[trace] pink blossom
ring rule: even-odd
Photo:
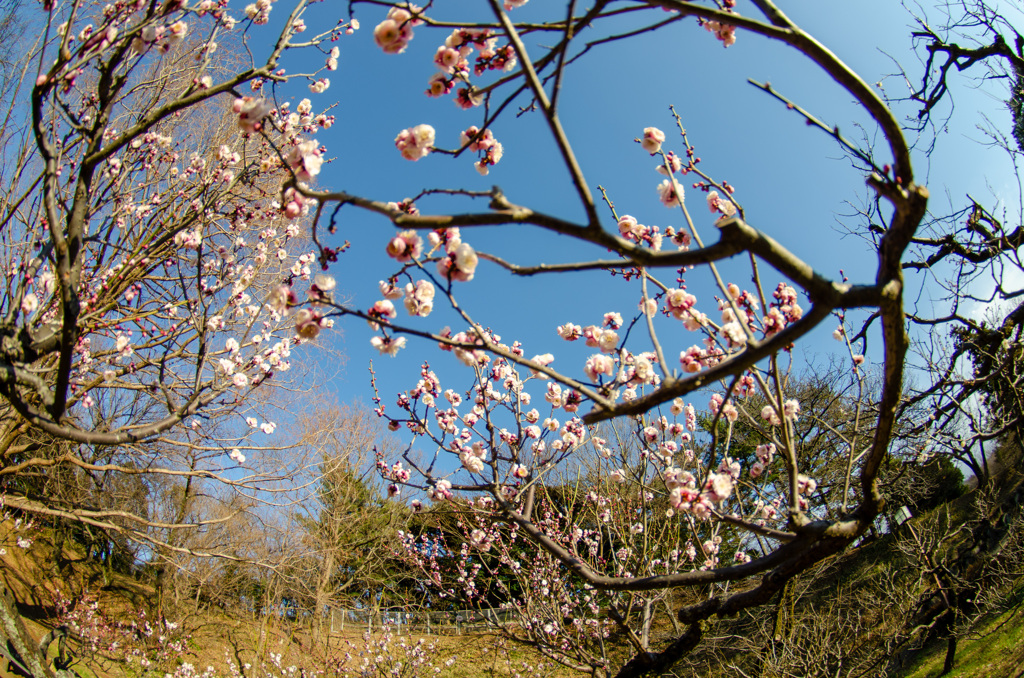
[[[319,173],[323,162],[319,145],[315,140],[306,140],[298,143],[292,148],[286,157],[287,164],[294,172],[299,181],[309,181]]]
[[[490,547],[490,541],[487,536],[486,532],[478,528],[471,530],[469,540],[472,545],[483,550],[488,550]]]
[[[644,227],[638,224],[637,220],[633,217],[629,215],[624,215],[618,219],[618,228],[621,236],[628,240],[636,241],[642,232]]]
[[[393,7],[389,11],[386,19],[374,28],[374,39],[376,43],[386,54],[398,54],[404,52],[413,36],[412,26],[422,22],[412,18],[410,12],[403,8]],[[414,11],[418,11],[418,8],[410,7]]]
[[[306,340],[311,340],[317,337],[321,328],[320,322],[321,318],[318,313],[310,309],[302,309],[295,315],[295,329],[298,336]]]
[[[462,55],[458,50],[443,46],[439,46],[434,57],[433,62],[438,69],[444,73],[451,75],[464,60]]]
[[[683,319],[690,316],[689,310],[695,306],[697,301],[696,296],[683,289],[672,289],[667,292],[665,298],[667,306],[667,310],[677,319]]]
[[[461,143],[472,151],[482,153],[482,157],[475,163],[476,169],[483,175],[487,175],[489,167],[497,164],[503,156],[503,146],[495,140],[491,130],[487,129],[482,132],[476,126],[472,126],[461,134]]]
[[[582,334],[588,347],[596,348],[600,348],[603,352],[610,353],[615,351],[619,340],[619,334],[611,329],[606,330],[597,326],[591,325],[582,329]]]
[[[691,374],[699,372],[703,366],[704,351],[699,347],[695,345],[689,348],[680,354],[680,362],[684,372]]]
[[[732,201],[720,198],[718,191],[711,191],[706,198],[710,212],[717,212],[726,217],[732,217],[736,212],[736,208]]]
[[[439,274],[443,277],[455,281],[467,282],[473,279],[478,262],[478,257],[472,247],[465,243],[460,243],[453,253],[439,260],[437,266]]]
[[[261,122],[270,112],[274,107],[264,99],[260,98],[246,97],[235,100],[233,107],[234,113],[238,115],[238,125],[244,132],[251,133],[257,131],[261,128]]]
[[[717,502],[725,500],[732,494],[734,486],[734,482],[730,473],[713,473],[709,477],[705,487],[705,493],[709,500],[713,502]]]
[[[371,339],[371,345],[379,351],[382,355],[385,354],[394,357],[400,349],[406,345],[406,337],[400,337],[395,338],[387,337],[378,337],[376,336]]]
[[[428,80],[428,88],[426,91],[427,96],[435,98],[448,94],[454,87],[454,78],[450,78],[444,73],[436,73]]]
[[[717,21],[705,21],[703,25],[706,30],[715,34],[715,36],[726,48],[736,43],[735,26]]]
[[[554,360],[554,355],[549,353],[534,356],[530,361],[545,367],[551,364]],[[531,375],[546,380],[547,376],[531,368]]]
[[[665,139],[665,134],[660,129],[653,127],[648,127],[644,129],[643,138],[641,142],[641,146],[652,155],[661,150],[661,146]]]
[[[604,326],[608,327],[614,330],[620,329],[622,327],[623,321],[621,314],[616,312],[604,313]]]
[[[427,156],[431,152],[435,139],[435,131],[433,127],[424,123],[401,131],[395,138],[395,145],[405,159],[415,161]]]
[[[403,231],[389,241],[386,250],[388,255],[400,262],[405,263],[422,256],[422,239],[415,231],[410,230]]]
[[[282,199],[284,215],[290,219],[294,219],[300,216],[308,210],[308,204],[315,201],[309,200],[299,192],[290,187],[284,191]]]
[[[578,325],[568,323],[558,327],[556,331],[560,337],[568,341],[574,341],[578,339],[582,336],[582,328]]]
[[[769,443],[765,444],[759,445],[755,448],[755,453],[759,461],[766,465],[772,462],[772,460],[777,447],[773,443]]]
[[[613,359],[606,355],[600,354],[596,354],[588,358],[583,371],[592,382],[597,382],[599,375],[613,376],[615,371],[615,365]]]
[[[670,172],[665,168],[665,163],[667,163],[672,174],[679,173],[682,169],[682,162],[680,158],[672,152],[668,152],[665,156],[665,162],[657,165],[656,170],[659,173],[665,176],[669,176]]]
[[[812,494],[816,491],[817,485],[816,480],[800,473],[797,477],[798,491],[801,494]]]
[[[463,87],[457,90],[455,104],[465,110],[479,106],[483,103],[483,95],[477,92],[475,88]]]
[[[34,313],[37,309],[39,305],[38,297],[33,293],[29,291],[23,298],[21,306],[21,311],[27,315]]]
[[[408,313],[413,316],[426,317],[431,313],[433,306],[433,301],[435,294],[435,288],[431,282],[424,280],[419,280],[416,284],[408,283],[405,289],[405,294],[404,305]]]
[[[679,206],[684,202],[684,198],[682,186],[670,179],[667,179],[662,181],[657,188],[660,200],[666,207],[671,208]]]
[[[685,415],[686,427],[688,431],[693,432],[696,430],[696,413],[695,408],[691,405],[687,405],[685,409]]]
[[[198,249],[202,242],[202,234],[201,227],[198,227],[194,230],[185,230],[179,231],[175,234],[174,239],[175,245],[190,250],[194,250]]]
[[[452,497],[451,488],[451,482],[445,479],[443,479],[436,482],[432,488],[428,492],[430,497],[436,501],[441,501],[449,499]]]
[[[268,300],[268,305],[276,312],[280,314],[287,314],[289,307],[297,302],[294,292],[290,286],[286,285],[282,285],[273,290]]]
[[[460,459],[465,469],[471,473],[477,474],[482,472],[484,465],[484,455],[480,455],[474,454],[471,448],[466,448],[460,455]]]
[[[722,337],[727,340],[728,344],[731,348],[743,347],[747,342],[747,336],[739,322],[731,321],[722,325],[721,330]]]
[[[314,82],[309,85],[309,89],[311,93],[316,94],[320,94],[329,89],[330,85],[330,80],[327,78],[320,78]]]
[[[389,300],[378,300],[369,310],[367,314],[374,319],[379,319],[385,321],[392,320],[398,315],[393,303]],[[377,324],[371,321],[370,325],[376,329]]]
[[[336,281],[333,276],[321,273],[314,276],[314,281],[310,289],[310,298],[314,300],[325,300],[329,299],[330,292],[334,290],[336,286]]]
[[[393,300],[403,297],[403,291],[392,282],[388,281],[379,281],[379,288],[382,294],[386,299]]]

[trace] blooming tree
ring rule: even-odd
[[[483,580],[503,568],[525,572],[504,603],[518,614],[518,636],[558,661],[599,674],[640,675],[668,669],[700,641],[705,620],[764,604],[798,574],[850,545],[869,528],[885,504],[878,477],[886,455],[904,450],[899,427],[909,343],[905,305],[908,247],[946,249],[919,236],[930,193],[918,180],[905,128],[878,91],[771,2],[647,0],[622,8],[606,0],[560,8],[545,20],[516,20],[525,0],[488,0],[489,15],[466,21],[407,3],[352,2],[374,15],[374,46],[395,58],[426,33],[436,38],[425,97],[451,97],[461,118],[450,135],[423,121],[395,131],[395,156],[422,166],[468,155],[479,174],[497,173],[506,150],[494,125],[518,108],[541,117],[572,188],[577,218],[558,216],[513,200],[505,191],[429,188],[413,198],[359,195],[316,184],[329,157],[316,135],[333,123],[326,106],[304,97],[327,93],[341,54],[335,42],[358,27],[355,19],[304,35],[307,1],[296,0],[273,39],[254,44],[278,16],[269,0],[237,9],[211,0],[58,5],[45,0],[40,66],[28,83],[32,135],[12,157],[23,158],[3,217],[6,277],[0,386],[7,408],[5,437],[20,460],[2,471],[12,479],[58,463],[89,471],[210,477],[228,486],[255,487],[261,476],[239,480],[223,467],[245,464],[253,436],[273,434],[276,425],[244,412],[270,377],[287,368],[292,350],[344,315],[369,323],[374,349],[393,357],[419,339],[453,355],[466,376],[442,379],[430,359],[394,402],[376,393],[376,413],[431,452],[381,453],[376,464],[392,496],[418,491],[464,515],[455,546],[408,539],[408,553],[442,594],[478,600]],[[604,192],[595,196],[559,114],[562,86],[574,63],[594,48],[682,24],[720,51],[752,34],[790,47],[837,84],[869,120],[878,145],[858,144],[764,82],[755,86],[840,147],[871,189],[871,271],[853,281],[819,271],[769,225],[781,218],[745,207],[743,192],[705,168],[681,114],[622,135],[637,140],[636,166],[652,172],[650,197],[683,220],[680,229],[645,225]],[[459,300],[484,265],[526,278],[604,272],[635,299],[600,316],[546,318],[555,348],[526,346],[504,328],[487,327]],[[378,243],[393,261],[372,304],[345,302],[334,293],[349,248],[339,216],[356,210],[387,218],[396,228]],[[795,346],[823,327],[833,331],[843,375],[838,425],[791,378]],[[577,261],[571,248],[555,263],[524,263],[474,247],[474,228],[484,226],[531,227],[606,255]],[[28,512],[95,522],[152,542],[154,536],[99,509],[49,503],[14,494],[7,504]],[[677,593],[678,638],[657,648],[649,635],[651,607],[667,589]],[[227,117],[234,133],[220,137],[201,131],[175,141],[183,120],[214,110]],[[259,65],[221,66],[217,42],[232,42],[260,55]],[[585,450],[594,461],[572,500],[556,492]],[[620,663],[601,647],[613,627],[630,639],[632,658]],[[320,52],[310,72],[290,73],[280,62],[295,49]],[[234,418],[242,429],[230,446],[210,443],[213,425]],[[51,440],[65,441],[71,451],[55,457],[29,456]],[[546,607],[523,585],[537,576],[548,582]],[[447,210],[454,200],[489,199],[488,210]],[[304,99],[293,108],[276,97],[298,83]],[[308,214],[313,252],[294,248]],[[454,330],[433,320],[442,305],[459,320]],[[166,449],[202,452],[172,463]],[[972,231],[993,231],[993,219],[980,218]],[[969,261],[978,243],[951,253]],[[457,149],[441,148],[439,139],[457,137]],[[1013,251],[1002,245],[986,266]]]
[[[887,225],[877,245],[876,273],[863,283],[828,278],[762,229],[729,183],[706,173],[678,115],[676,135],[651,126],[643,131],[639,151],[658,159],[657,197],[665,207],[679,211],[687,226],[663,232],[621,212],[606,194],[609,230],[558,115],[557,95],[578,31],[615,14],[604,2],[542,26],[559,37],[540,55],[528,51],[523,37],[539,29],[533,24],[515,25],[515,4],[492,1],[493,22],[460,29],[414,6],[394,5],[373,32],[377,44],[388,53],[403,52],[417,27],[436,26],[449,34],[438,50],[428,96],[453,95],[459,108],[484,107],[485,121],[462,134],[487,166],[501,159],[483,130],[522,91],[544,118],[573,184],[583,219],[575,223],[515,203],[498,188],[488,192],[490,211],[434,215],[421,212],[422,199],[386,202],[340,192],[299,189],[307,197],[384,214],[400,229],[385,247],[399,267],[381,286],[382,298],[367,310],[334,303],[329,313],[364,318],[379,332],[372,344],[384,355],[402,351],[409,335],[430,338],[470,370],[470,386],[445,384],[425,362],[415,386],[391,404],[378,395],[378,411],[395,429],[405,427],[437,451],[423,458],[380,459],[377,464],[397,495],[407,486],[424,491],[436,502],[467,502],[506,528],[467,525],[463,549],[483,551],[523,534],[557,564],[561,589],[587,599],[587,591],[625,592],[712,586],[716,593],[677,610],[686,632],[662,650],[640,642],[619,675],[639,675],[669,667],[699,641],[703,619],[765,603],[795,574],[847,546],[869,527],[883,504],[877,475],[892,441],[907,349],[901,259],[925,213],[929,191],[915,182],[911,153],[899,122],[874,90],[768,1],[752,3],[759,16],[740,15],[732,3],[649,2],[651,28],[691,17],[727,47],[745,30],[789,44],[816,63],[868,112],[885,142],[879,149],[861,148],[792,103],[796,114],[830,134],[849,153],[882,203]],[[637,290],[638,307],[611,310],[601,318],[573,318],[556,328],[561,341],[585,343],[593,353],[578,365],[555,370],[555,353],[538,353],[477,323],[456,298],[483,260],[525,277],[605,269]],[[863,357],[848,340],[847,311],[872,308],[880,319],[881,383],[867,412],[838,434],[831,455],[843,461],[837,479],[821,490],[795,431],[801,417],[812,416],[790,390],[786,366],[793,343],[836,316],[853,383],[863,379]],[[474,250],[471,226],[528,224],[607,249],[611,257],[531,266]],[[588,496],[594,518],[540,506],[536,494],[555,470],[588,444],[622,465],[607,467]],[[422,124],[400,132],[394,143],[404,158],[421,162],[434,150],[436,129]],[[624,417],[633,422],[634,464],[621,445],[610,445],[595,424]],[[661,555],[632,545],[668,518],[678,546]],[[443,300],[459,313],[466,329],[438,331],[419,321]],[[733,457],[732,434],[738,421],[752,428],[759,440],[746,466]],[[749,286],[726,277],[719,262],[741,254],[749,261]],[[607,623],[592,624],[567,601],[565,625],[600,637]],[[686,287],[696,267],[710,278],[717,292],[701,299]],[[458,585],[472,588],[482,559],[466,555]],[[625,504],[614,504],[603,486],[610,482],[630,485]],[[534,625],[555,637],[563,622],[537,619]],[[556,659],[567,659],[565,638],[547,644]],[[605,530],[617,508],[630,525]],[[600,656],[585,660],[593,671],[610,669]],[[399,299],[415,321],[398,322]],[[412,555],[438,552],[436,547],[411,545]],[[623,616],[594,603],[590,613]],[[513,565],[505,551],[498,561]]]
[[[288,472],[262,458],[261,450],[274,447],[275,421],[263,414],[259,395],[275,377],[289,370],[294,348],[315,338],[323,323],[296,323],[285,284],[312,279],[315,253],[301,224],[310,201],[281,189],[283,181],[312,180],[320,169],[320,150],[310,135],[334,122],[329,114],[314,110],[310,100],[276,106],[261,97],[263,87],[295,78],[325,87],[334,41],[354,27],[343,22],[311,35],[301,21],[307,2],[295,2],[283,27],[266,36],[269,1],[245,10],[211,2],[47,2],[24,20],[41,35],[18,66],[23,79],[13,81],[2,132],[4,189],[0,202],[3,278],[0,299],[0,438],[4,459],[0,476],[7,508],[50,521],[68,521],[147,545],[148,552],[231,556],[228,552],[195,550],[184,537],[248,508]],[[278,63],[297,49],[322,52],[322,67],[306,74],[285,75]],[[191,503],[201,491],[209,498],[222,491],[235,496],[228,515],[200,515]],[[10,625],[5,632],[23,658],[34,657],[30,641]],[[249,40],[262,32],[259,62],[244,58]],[[177,504],[161,509],[161,486],[176,485]],[[321,280],[322,295],[330,295],[330,284]],[[126,504],[128,494],[144,500]]]

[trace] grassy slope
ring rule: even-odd
[[[948,675],[952,678],[1021,678],[1024,674],[1024,610],[1019,608],[998,616],[983,626],[977,637],[962,640],[957,649],[955,669]],[[911,668],[899,676],[899,678],[935,678],[941,674],[945,653],[945,643],[939,643],[925,649]]]
[[[15,547],[10,521],[0,524],[0,544],[8,551],[0,557],[0,574],[22,604],[31,632],[38,638],[54,624],[53,595],[59,586],[71,597],[88,590],[101,596],[102,609],[113,610],[127,619],[152,598],[153,590],[129,577],[116,574],[105,576],[99,565],[65,549],[64,558],[71,563],[61,579],[50,565],[53,549],[45,529],[35,532],[33,546],[26,550]],[[188,652],[176,659],[202,667],[211,664],[222,668],[226,655],[234,656],[236,647],[244,661],[257,662],[271,652],[283,654],[283,664],[309,664],[311,654],[322,654],[326,643],[343,653],[365,645],[361,633],[334,634],[315,646],[308,634],[278,620],[251,619],[245,620],[208,613],[190,622],[193,632]],[[861,599],[860,593],[901,569],[900,557],[894,554],[889,534],[862,547],[837,556],[819,572],[815,584],[798,603],[798,607],[815,607],[837,599],[837,590],[853,601]],[[963,640],[958,650],[955,676],[1024,676],[1024,634],[1024,611],[1012,610],[983,624],[977,637]],[[485,634],[460,636],[434,636],[439,664],[451,657],[457,658],[441,674],[458,678],[510,675],[525,663],[534,665],[543,660],[529,650],[509,647],[493,635]],[[939,675],[946,646],[942,643],[919,653],[911,667],[899,678],[924,678]],[[916,517],[914,522],[934,520],[945,511],[954,523],[969,511],[973,499],[970,493],[928,515]],[[754,629],[741,617],[713,622],[714,635],[750,637]],[[100,657],[89,660],[96,676],[139,675]],[[877,614],[879,624],[848,643],[871,645],[894,630],[882,626],[884,614]],[[663,618],[655,630],[655,649],[665,645],[673,634]],[[551,676],[574,675],[565,669],[544,673]],[[6,677],[6,662],[1,662],[0,676]],[[864,612],[869,618],[876,612],[865,606]],[[719,648],[729,654],[727,645]]]
[[[116,573],[104,573],[101,565],[65,548],[64,555],[67,564],[62,575],[52,566],[54,549],[49,529],[36,529],[31,532],[32,546],[25,550],[16,546],[16,538],[29,533],[14,531],[12,521],[0,522],[0,545],[5,551],[0,557],[0,576],[16,597],[30,633],[36,638],[41,637],[57,624],[55,603],[58,589],[68,598],[74,598],[87,591],[98,597],[101,608],[117,619],[135,619],[154,597],[154,589],[129,577]],[[152,675],[161,676],[177,664],[188,662],[201,669],[213,664],[221,675],[227,675],[224,662],[228,657],[257,665],[272,653],[282,655],[281,663],[285,668],[293,664],[316,668],[314,656],[355,654],[366,645],[363,632],[353,630],[333,634],[314,642],[308,631],[277,619],[231,617],[219,612],[209,612],[189,618],[190,638],[185,652],[158,666]],[[511,646],[500,637],[487,633],[471,635],[424,636],[425,643],[434,643],[435,664],[442,666],[442,675],[454,678],[479,678],[485,676],[509,676],[546,661],[531,650]],[[98,678],[141,675],[139,665],[130,666],[99,653],[90,656],[74,636],[67,646],[70,654],[83,660],[74,667],[83,678]],[[557,667],[543,670],[542,675],[558,678],[575,674]],[[0,678],[13,678],[4,659],[0,664]],[[396,638],[395,642],[416,643],[421,634]],[[53,644],[49,655],[55,656],[58,648]]]

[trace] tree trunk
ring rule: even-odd
[[[653,618],[652,609],[652,600],[646,600],[643,605],[642,614],[641,644],[645,651],[649,650],[650,644],[650,630]]]
[[[943,668],[940,674],[942,676],[948,675],[954,669],[955,656],[958,640],[956,634],[952,634],[948,637],[947,646]]]

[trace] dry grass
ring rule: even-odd
[[[351,655],[348,666],[358,664],[360,652],[367,646],[366,630],[351,628],[314,635],[309,627],[273,617],[233,616],[218,610],[189,615],[184,622],[185,650],[143,670],[137,661],[129,664],[104,652],[90,653],[79,638],[72,637],[67,648],[78,660],[73,669],[84,678],[119,678],[123,676],[161,676],[187,661],[200,671],[212,665],[219,675],[229,675],[227,663],[273,666],[272,656],[280,655],[279,665],[301,667],[311,672],[345,662],[345,654]],[[63,557],[68,564],[62,575],[52,564],[54,549],[48,529],[34,530],[31,548],[18,548],[12,521],[0,522],[0,543],[5,551],[0,557],[0,577],[14,594],[31,635],[40,638],[57,624],[55,603],[59,595],[73,599],[87,592],[95,596],[106,616],[113,621],[137,620],[155,596],[153,588],[120,573],[104,573],[100,565],[65,547]],[[528,648],[516,647],[496,633],[475,631],[464,635],[410,633],[393,634],[390,646],[393,655],[403,654],[402,646],[420,642],[431,647],[432,663],[442,669],[439,675],[462,678],[500,677],[518,675],[537,675],[561,678],[577,674],[553,664]],[[13,678],[4,659],[0,664],[0,678]],[[385,638],[379,630],[368,637],[374,646]],[[56,643],[50,649],[50,656],[57,655]],[[137,643],[145,652],[146,639]]]

